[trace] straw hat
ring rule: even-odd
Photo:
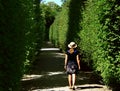
[[[68,45],[69,48],[76,48],[77,46],[78,45],[74,42],[70,42]]]

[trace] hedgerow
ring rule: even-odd
[[[14,2],[10,0],[4,1],[2,1],[4,0],[0,1],[1,4],[0,5],[1,8],[0,9],[1,14],[0,15],[0,34],[0,91],[17,91],[18,89],[19,81],[22,75],[22,71],[23,64],[25,60],[25,40],[24,42],[25,36],[24,37],[25,32],[24,25],[25,19],[21,13],[22,12],[24,12],[23,9],[21,2],[18,0],[16,1],[14,0]]]
[[[40,18],[41,13],[35,13],[39,11],[39,6],[40,2],[36,2],[39,0],[34,1],[24,0],[23,1],[19,0],[11,0],[3,1],[5,0],[0,0],[0,41],[0,91],[19,91],[20,89],[20,82],[23,75],[26,70],[26,65],[27,67],[30,63],[30,61],[33,61],[36,54],[36,53],[41,46],[43,36],[42,38],[42,36],[44,32],[41,32],[41,30],[44,30],[44,24],[41,19],[41,23],[39,19],[43,17],[41,16]],[[36,9],[37,7],[37,11]],[[41,24],[41,28],[40,26]]]
[[[66,45],[71,41],[76,41],[74,42],[79,43],[80,41],[80,37],[78,35],[78,31],[79,31],[81,27],[80,28],[80,23],[79,23],[82,17],[81,16],[82,9],[83,5],[83,2],[84,0],[80,2],[81,1],[71,0],[67,0],[62,7],[62,12],[59,13],[59,14],[56,18],[54,22],[51,27],[50,32],[50,39],[54,44],[58,46],[64,51],[65,51],[67,47]],[[77,14],[74,13],[78,12],[77,13]]]
[[[66,43],[67,38],[66,37],[68,29],[68,16],[69,6],[68,8],[69,2],[65,2],[67,3],[63,6],[62,10],[63,11],[59,13],[55,18],[55,20],[50,29],[50,34],[49,37],[51,42],[52,40],[52,42],[56,47],[60,47],[61,49],[65,49],[66,47],[65,43]]]
[[[81,50],[80,49],[83,58],[80,58],[83,60],[88,63],[88,65],[92,67],[103,79],[104,83],[111,86],[120,84],[120,69],[119,71],[120,63],[120,46],[119,48],[120,42],[120,16],[120,1],[118,0],[71,0],[67,0],[67,2],[63,5],[63,9],[62,9],[61,13],[57,16],[55,21],[51,27],[50,34],[51,41],[56,45],[60,47],[61,49],[65,50],[68,42],[73,41],[77,42],[78,46]],[[66,3],[66,6],[64,6],[65,5]],[[66,12],[65,10],[66,8]]]
[[[120,74],[119,76],[120,71],[118,70],[119,68],[119,61],[120,53],[119,48],[120,41],[119,36],[120,38],[120,33],[118,32],[120,27],[119,24],[119,18],[120,20],[119,13],[118,13],[120,8],[118,0],[111,0],[113,1],[107,0],[98,1],[96,0],[88,0],[86,3],[86,7],[84,11],[83,12],[83,21],[81,22],[82,28],[81,33],[80,31],[81,41],[81,45],[82,49],[85,53],[86,56],[89,55],[89,59],[92,60],[91,64],[96,71],[100,73],[103,79],[104,83],[108,85],[119,84],[119,80]]]

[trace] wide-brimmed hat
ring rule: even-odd
[[[68,45],[69,48],[76,48],[77,46],[78,45],[74,42],[70,42]]]

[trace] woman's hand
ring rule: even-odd
[[[81,68],[79,65],[78,67],[79,71]]]

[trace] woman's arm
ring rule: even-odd
[[[68,56],[69,55],[65,54],[64,66],[64,67],[66,71],[67,60],[68,60]]]
[[[77,62],[79,70],[80,70],[80,62],[79,55],[77,55]]]

